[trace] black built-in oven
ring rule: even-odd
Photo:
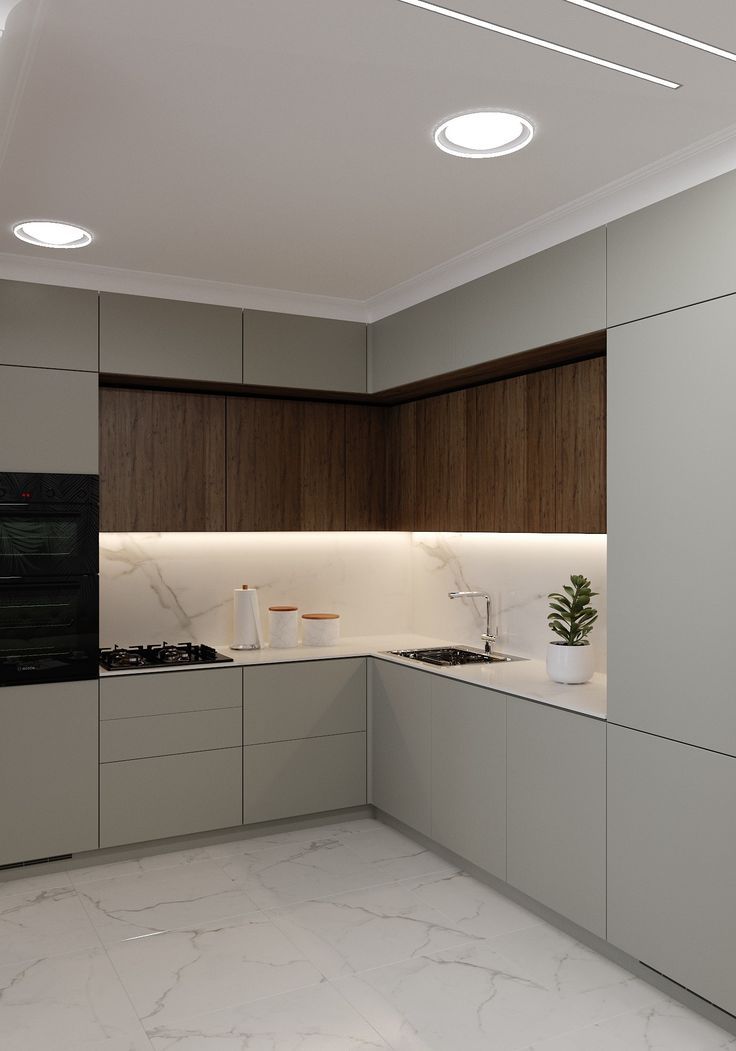
[[[91,679],[98,675],[98,492],[98,476],[18,473],[0,473],[0,686],[32,683]]]

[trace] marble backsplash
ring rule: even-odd
[[[100,540],[100,637],[102,646],[160,641],[194,641],[222,645],[232,641],[232,591],[244,583],[257,588],[266,638],[268,605],[294,604],[303,612],[339,612],[343,637],[410,631],[411,605],[411,567],[409,533],[168,533],[102,534]]]
[[[548,592],[559,589],[574,572],[589,576],[600,595],[595,601],[600,614],[593,636],[597,670],[606,670],[606,537],[582,535],[411,533],[232,533],[102,534],[100,542],[101,646],[158,641],[194,641],[226,646],[232,633],[232,590],[244,583],[257,587],[267,637],[267,606],[294,603],[304,612],[340,612],[342,636],[415,632],[479,646],[485,623],[485,603],[478,600],[448,600],[450,590],[486,590],[493,596],[499,647],[517,655],[543,658],[550,636],[546,624]]]
[[[572,574],[588,575],[598,596],[594,601],[599,617],[591,637],[594,646],[597,671],[606,671],[606,536],[558,534],[415,533],[411,536],[412,555],[412,630],[422,634],[446,637],[471,645],[482,645],[479,636],[485,629],[485,601],[476,599],[449,600],[448,592],[455,590],[479,590],[488,592],[493,600],[494,615],[491,627],[498,628],[498,648],[520,656],[544,659],[547,643],[553,638],[547,627],[548,593],[560,590]]]

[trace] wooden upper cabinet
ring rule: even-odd
[[[556,459],[557,467],[556,532],[606,533],[606,357],[601,357],[556,369]]]
[[[386,471],[387,529],[408,531],[415,528],[415,514],[417,495],[417,403],[407,403],[389,408],[387,420],[387,454]]]
[[[349,530],[382,530],[390,528],[387,521],[387,427],[389,410],[379,406],[346,405],[346,517],[345,528]]]
[[[99,315],[100,369],[102,373],[241,384],[242,380],[242,312],[237,308],[103,292],[100,296]]]
[[[227,399],[227,529],[250,531],[328,530],[345,528],[345,407],[337,404],[234,397]]]
[[[208,395],[104,388],[100,392],[100,511],[102,531],[217,531],[225,529],[225,399]]]
[[[552,531],[555,527],[555,380],[553,372],[542,372],[485,385],[468,392],[468,490],[474,500],[473,528],[479,531],[510,532],[529,532]]]
[[[415,530],[444,530],[461,531],[474,528],[474,514],[470,506],[466,481],[467,390],[418,401],[416,408],[416,446],[417,450]]]

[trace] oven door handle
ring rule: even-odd
[[[5,581],[12,581],[25,579],[22,576],[16,575],[14,576],[0,576],[0,580]]]

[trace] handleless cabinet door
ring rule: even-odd
[[[362,323],[247,309],[244,313],[244,384],[270,387],[365,393],[366,389],[367,355],[366,326]]]
[[[460,391],[419,401],[416,406],[417,433],[416,438],[417,461],[416,478],[416,518],[414,528],[418,530],[447,530],[460,531],[474,527],[474,509],[469,506],[466,482],[466,453],[467,431],[466,408],[469,392]]]
[[[426,673],[381,660],[372,660],[370,722],[372,729],[372,801],[375,806],[420,832],[431,836],[430,793],[431,706],[430,689],[430,676]]]
[[[98,844],[98,681],[8,687],[0,688],[0,865],[96,849]]]
[[[736,807],[736,759],[616,726],[608,726],[608,941],[733,1015],[736,1011],[736,841],[733,830]]]
[[[346,433],[346,530],[383,530],[387,528],[387,434],[388,410],[381,406],[345,405]]]
[[[98,297],[96,291],[14,281],[0,281],[0,364],[98,372]]]
[[[506,879],[506,696],[487,689],[446,680],[434,675],[431,679],[431,835],[434,840],[501,879]]]
[[[606,722],[509,696],[507,728],[507,822],[507,880],[513,886],[601,937],[605,937]]]
[[[100,371],[111,374],[169,378],[230,383],[242,383],[242,311],[237,308],[103,292],[100,296]]]
[[[609,333],[608,719],[613,722],[736,756],[736,706],[733,699],[733,595],[736,584],[736,489],[732,483],[736,432],[734,393],[736,387],[736,295],[617,328]]]
[[[7,366],[0,366],[0,471],[98,474],[98,376],[89,372]]]
[[[556,532],[561,533],[606,533],[606,380],[607,362],[604,356],[554,369],[556,380]]]

